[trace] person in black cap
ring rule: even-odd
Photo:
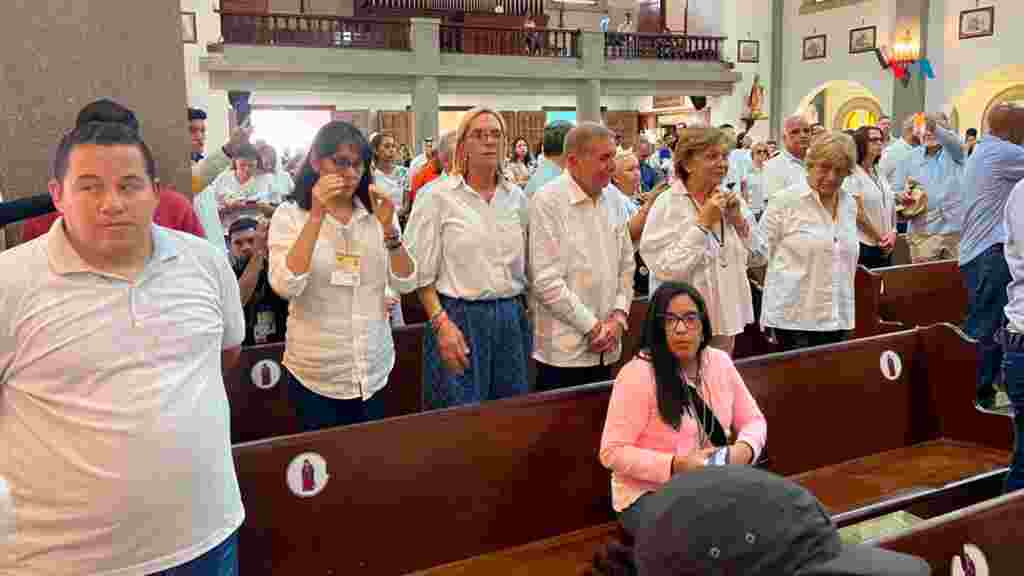
[[[612,545],[606,553],[595,558],[592,573],[610,576],[626,575],[651,576],[710,576],[717,575],[750,576],[929,576],[930,566],[920,558],[866,545],[844,545],[834,524],[820,502],[807,490],[794,482],[760,469],[740,466],[724,466],[707,468],[674,477],[658,494],[656,504],[647,508],[649,517],[644,528],[638,532],[631,549],[618,544]]]

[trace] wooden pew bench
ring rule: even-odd
[[[964,557],[964,544],[972,544],[984,553],[991,575],[1020,574],[1024,564],[1024,538],[1021,534],[1020,520],[1024,515],[1024,491],[1018,491],[972,505],[963,509],[929,519],[905,531],[883,537],[874,544],[886,549],[916,555],[926,560],[930,565],[934,574],[947,574],[954,556]]]
[[[611,383],[605,383],[239,445],[233,450],[247,516],[240,535],[242,573],[285,574],[292,573],[394,575],[426,570],[430,574],[564,574],[579,567],[617,530],[610,506],[609,474],[598,463],[597,454]],[[766,467],[810,485],[839,520],[850,523],[890,511],[886,504],[897,499],[901,509],[925,506],[935,515],[994,494],[1012,442],[1009,421],[973,410],[974,347],[948,326],[935,326],[804,351],[740,361],[737,366],[770,421]],[[321,492],[309,498],[294,495],[286,482],[286,469],[295,458],[312,451],[325,458],[329,479]],[[890,350],[899,355],[903,370],[891,380],[880,371],[880,356]]]
[[[881,282],[878,312],[881,319],[903,323],[906,328],[944,322],[958,324],[965,318],[967,311],[967,292],[956,260],[940,261],[875,269],[869,273],[879,276]]]

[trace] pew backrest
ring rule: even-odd
[[[962,321],[967,311],[967,294],[956,259],[874,269],[873,273],[881,276],[881,290],[878,312],[883,320],[902,322],[907,328],[945,322],[957,324]]]

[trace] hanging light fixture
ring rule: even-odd
[[[896,40],[892,48],[892,56],[890,62],[899,64],[905,67],[919,60],[920,52],[919,44],[915,42],[910,30],[907,29],[904,35]]]

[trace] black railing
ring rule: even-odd
[[[345,18],[329,16],[272,13],[268,14],[246,14],[221,12],[222,35],[225,44],[271,45],[402,50],[410,50],[410,25],[408,21],[389,21],[360,18]]]
[[[510,28],[441,24],[440,29],[440,52],[445,53],[522,56],[535,56],[569,58],[578,58],[580,31],[548,28]]]
[[[667,35],[659,34],[606,32],[605,37],[605,55],[607,59],[648,59],[702,61],[722,61],[722,45],[726,38],[722,37],[683,35]]]
[[[446,12],[494,13],[501,13],[509,15],[539,15],[544,13],[544,0],[356,0],[360,13],[379,9],[385,11]],[[500,10],[495,10],[500,6]]]

